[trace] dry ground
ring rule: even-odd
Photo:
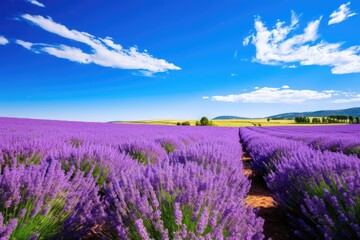
[[[251,169],[251,164],[252,160],[250,156],[244,151],[242,160],[244,167],[244,174],[248,176],[251,181],[251,187],[248,195],[245,200],[246,204],[253,207],[258,210],[258,216],[262,217],[265,220],[264,225],[264,231],[265,239],[271,238],[273,240],[281,240],[296,239],[293,235],[289,225],[285,214],[278,208],[277,204],[273,198],[271,192],[267,188],[264,180],[256,176]]]

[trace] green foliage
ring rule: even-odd
[[[209,125],[209,121],[207,117],[206,118],[205,116],[201,118],[200,121],[200,125],[203,126],[208,126]]]
[[[156,197],[160,204],[159,208],[161,213],[161,219],[164,225],[164,229],[168,229],[169,239],[174,239],[174,233],[181,230],[181,225],[177,225],[174,214],[175,208],[175,202],[176,194],[171,194],[163,190],[160,190]],[[147,218],[139,212],[134,204],[129,202],[128,205],[127,211],[131,212],[131,214],[127,214],[123,216],[123,220],[128,228],[128,239],[142,239],[136,228],[135,221],[141,218],[149,236],[152,239],[162,239],[162,235],[156,228],[154,224],[156,224],[155,222]],[[196,229],[200,218],[204,210],[205,202],[201,207],[201,208],[197,216],[193,218],[194,211],[194,207],[192,204],[188,205],[182,205],[180,208],[183,217],[181,223],[185,225],[187,230],[196,233]],[[212,231],[211,227],[207,225],[202,236],[204,236],[208,233]],[[152,205],[152,200],[150,197],[147,204]]]
[[[176,125],[181,126],[190,126],[191,125],[189,121],[185,121],[183,122],[177,122]]]
[[[3,162],[0,166],[0,172],[1,174],[6,166],[12,167],[14,163],[13,159],[17,160],[15,162],[16,166],[18,166],[21,164],[25,164],[23,165],[28,166],[32,164],[37,165],[39,164],[41,159],[42,155],[43,154],[39,153],[26,154],[22,152],[20,153],[12,153],[4,151],[2,153],[2,158]],[[1,151],[0,153],[1,155]]]
[[[350,220],[351,216],[355,217],[356,221],[360,222],[360,197],[355,197],[355,202],[351,206],[347,204],[346,198],[343,192],[348,192],[347,186],[342,182],[339,186],[333,179],[329,184],[324,181],[317,183],[313,182],[306,186],[306,190],[311,198],[315,196],[324,201],[326,209],[327,216],[319,215],[314,217],[310,219],[310,223],[320,225],[325,222],[327,222],[329,218],[334,221],[335,228],[334,231],[338,232],[340,237],[344,231],[352,237],[349,239],[356,239],[358,233],[352,231],[351,222],[346,223],[340,220],[343,216],[344,212]],[[324,195],[326,190],[328,191],[331,196],[336,196],[338,204],[334,205],[333,201]]]
[[[0,207],[0,211],[3,213],[4,219],[4,223],[8,222],[11,219],[18,218],[18,224],[11,235],[10,239],[28,239],[36,234],[40,234],[39,235],[38,239],[49,239],[53,237],[56,233],[61,232],[65,221],[70,215],[72,211],[66,212],[64,208],[65,204],[65,193],[62,193],[42,207],[38,213],[35,216],[31,217],[30,216],[31,211],[35,208],[35,203],[33,199],[29,199],[25,202],[19,204],[17,208],[15,209],[11,207],[7,209]],[[42,214],[47,204],[50,206],[49,210],[46,214]],[[26,209],[26,214],[21,217],[20,212],[24,209]],[[24,190],[21,195],[25,196],[27,190]]]
[[[344,153],[348,155],[353,154],[357,155],[360,159],[360,146],[354,146],[356,147],[352,147],[345,150]]]
[[[313,124],[317,124],[321,123],[321,119],[319,118],[312,118],[312,122]]]
[[[145,165],[149,164],[148,163],[148,160],[145,154],[140,151],[133,151],[128,154],[134,159],[137,160],[141,163]]]
[[[71,178],[73,178],[78,170],[82,171],[83,172],[85,177],[90,173],[96,180],[97,178],[97,184],[100,186],[105,182],[109,169],[102,166],[94,159],[89,159],[91,158],[84,157],[81,161],[79,167],[76,161],[72,159],[63,159],[61,162],[61,167],[65,172],[66,173],[72,168],[70,167],[75,167],[74,172]]]
[[[342,115],[331,115],[331,116],[319,118],[317,117],[313,117],[310,122],[310,118],[308,117],[300,116],[302,117],[295,117],[295,123],[300,123],[304,124],[305,123],[319,124],[321,123],[325,124],[338,123],[357,123],[357,117]]]
[[[97,183],[100,187],[104,183],[107,177],[107,175],[109,171],[108,167],[104,169],[99,163],[95,162],[90,162],[86,160],[83,160],[80,165],[80,170],[85,173],[85,177],[86,176],[90,173],[91,169],[92,171],[91,173],[94,178],[97,179]]]
[[[349,123],[354,123],[354,117],[353,116],[349,116]]]
[[[172,153],[176,148],[173,144],[168,142],[163,142],[165,143],[161,143],[161,145],[165,150],[167,153],[168,154]]]
[[[83,144],[83,140],[78,139],[74,138],[70,139],[70,144],[74,147],[78,148],[79,147]]]

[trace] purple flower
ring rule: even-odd
[[[143,240],[150,240],[150,238],[145,227],[143,223],[143,220],[141,219],[139,219],[135,221],[135,223],[137,230],[139,234]]]
[[[182,217],[182,212],[180,208],[180,204],[179,202],[175,202],[174,205],[174,211],[175,221],[177,225],[181,225],[182,218],[183,216]]]

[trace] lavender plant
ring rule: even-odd
[[[305,239],[356,239],[360,237],[360,187],[358,179],[360,175],[360,160],[355,156],[347,156],[341,153],[327,151],[323,149],[316,150],[309,145],[304,143],[304,139],[300,138],[298,146],[294,140],[298,135],[294,132],[292,138],[286,139],[280,136],[283,134],[279,132],[280,137],[274,137],[271,130],[264,128],[260,130],[253,128],[249,129],[241,129],[240,134],[249,151],[255,157],[263,156],[262,162],[266,162],[265,168],[269,168],[269,174],[264,177],[268,186],[273,192],[278,203],[287,211],[299,237]],[[273,152],[281,148],[282,154],[273,162]],[[286,129],[287,135],[290,129]]]
[[[224,187],[223,178],[219,178],[210,171],[204,169],[196,163],[180,164],[172,164],[166,161],[159,165],[148,166],[134,175],[124,176],[118,181],[109,181],[109,188],[106,193],[107,210],[109,215],[116,226],[112,226],[111,229],[117,229],[118,239],[135,239],[139,238],[146,239],[172,239],[193,238],[198,239],[205,238],[226,239],[224,238],[243,239],[249,238],[256,239],[263,239],[262,228],[263,220],[256,217],[251,208],[239,203],[243,200],[231,190],[232,186]]]
[[[59,163],[48,159],[39,165],[29,165],[31,166],[20,165],[17,167],[5,167],[3,172],[0,176],[0,188],[1,192],[0,201],[0,211],[2,218],[2,223],[8,230],[4,232],[4,238],[10,237],[13,239],[28,239],[32,237],[42,239],[50,239],[63,230],[64,224],[68,223],[70,218],[81,215],[83,218],[87,218],[87,213],[80,214],[78,209],[85,199],[91,197],[97,199],[96,194],[91,194],[92,182],[78,175],[70,183],[68,177],[61,169]],[[82,228],[83,221],[73,221],[70,225]],[[72,234],[79,234],[78,230]],[[87,219],[86,223],[91,223]],[[87,192],[84,194],[85,187]]]

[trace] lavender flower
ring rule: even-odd
[[[135,221],[135,223],[137,230],[139,234],[143,240],[150,240],[150,238],[145,227],[143,223],[143,220],[141,219],[139,219]]]
[[[177,225],[181,225],[181,222],[183,217],[182,212],[180,208],[180,204],[179,202],[175,202],[174,207],[174,211],[175,221]]]

